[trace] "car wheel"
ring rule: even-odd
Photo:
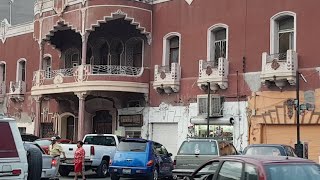
[[[42,152],[36,147],[30,147],[27,151],[28,157],[27,155],[28,167],[28,180],[39,180],[41,179],[42,167]]]
[[[102,160],[102,161],[98,168],[97,169],[97,175],[102,178],[103,178],[107,177],[108,173],[108,164],[106,160]]]
[[[119,180],[121,178],[115,174],[111,174],[110,177],[111,175],[111,180]]]
[[[151,176],[150,175],[148,179],[151,180],[158,180],[159,178],[158,170],[157,167],[155,167]]]
[[[66,167],[60,166],[58,172],[59,170],[59,173],[60,175],[65,177],[68,176],[71,170],[70,169]]]

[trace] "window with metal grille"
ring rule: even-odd
[[[178,63],[179,61],[179,37],[177,36],[175,36],[171,38],[170,37],[169,42],[170,48],[169,65],[171,65],[171,63]]]
[[[213,96],[211,99],[211,108],[210,106],[211,112],[211,116],[222,116],[223,114],[223,106],[224,98],[219,96]]]
[[[278,21],[278,36],[279,42],[278,47],[279,45],[279,52],[277,53],[286,53],[288,49],[293,49],[294,43],[294,19],[292,16],[288,16],[279,20]]]
[[[218,117],[223,115],[223,107],[224,97],[218,96],[213,96],[212,94],[210,102],[210,116],[216,117],[217,115]],[[207,115],[207,105],[208,99],[206,95],[201,95],[199,96],[198,97],[198,115]]]
[[[226,58],[226,29],[224,28],[219,30],[218,30],[214,32],[214,38],[215,36],[214,45],[214,57],[215,65],[218,65],[218,59],[222,57]]]

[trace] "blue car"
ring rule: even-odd
[[[172,154],[167,152],[166,148],[162,145],[156,142],[151,141],[143,139],[128,138],[121,141],[115,154],[113,160],[110,161],[110,166],[109,170],[111,178],[111,180],[118,180],[122,177],[141,177],[144,179],[152,180],[156,180],[160,178],[172,178],[173,162],[171,158]]]

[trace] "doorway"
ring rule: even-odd
[[[99,134],[112,134],[112,116],[109,111],[105,110],[101,110],[103,111],[96,111],[96,115],[93,118],[93,132]]]
[[[73,116],[69,116],[68,118],[67,116],[67,126],[66,139],[73,140],[74,142],[75,138],[75,120]]]

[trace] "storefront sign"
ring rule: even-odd
[[[129,127],[141,127],[143,124],[143,120],[142,115],[120,115],[119,122],[120,122],[120,126]]]

